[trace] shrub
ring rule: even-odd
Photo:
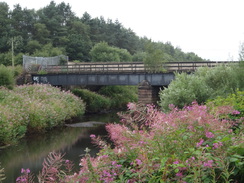
[[[226,97],[220,97],[220,96],[212,100],[208,100],[206,105],[213,109],[211,110],[217,110],[215,109],[221,106],[234,106],[232,107],[236,110],[231,114],[230,113],[228,117],[232,119],[233,120],[240,119],[238,118],[244,117],[244,91],[237,91],[236,93],[230,94]]]
[[[196,100],[199,103],[204,103],[210,96],[213,90],[206,85],[205,86],[204,80],[202,77],[191,74],[191,75],[184,73],[178,74],[180,73],[176,73],[175,78],[176,79],[172,81],[168,87],[169,88],[165,88],[159,92],[160,99],[159,104],[164,110],[168,110],[169,104],[173,104],[180,108],[182,108],[187,105],[189,105],[192,101]]]
[[[81,98],[86,104],[86,112],[90,113],[94,113],[101,112],[101,111],[110,109],[111,103],[110,99],[109,98],[98,94],[94,92],[90,91],[86,89],[76,89],[72,90],[72,93]]]
[[[111,107],[113,108],[122,109],[126,108],[127,103],[130,102],[136,102],[138,99],[137,92],[137,88],[134,86],[104,86],[97,92],[99,93],[110,98],[112,103],[111,102]]]
[[[18,65],[14,67],[14,76],[15,78],[22,74],[24,70],[23,71],[23,66],[19,65]],[[12,67],[11,66],[11,68],[12,68]]]
[[[0,65],[0,86],[3,86],[7,88],[12,89],[15,83],[14,80],[14,74],[11,69],[4,66],[5,65]]]
[[[224,97],[231,93],[235,93],[238,89],[243,90],[244,85],[243,74],[243,68],[242,63],[238,65],[224,66],[224,65],[212,68],[204,67],[197,70],[194,74],[188,75],[186,73],[176,74],[175,80],[174,80],[169,84],[168,88],[164,88],[164,90],[161,90],[159,94],[160,98],[159,104],[163,110],[168,110],[169,104],[173,104],[181,108],[185,106],[190,104],[191,102],[195,100],[199,103],[205,103],[209,99],[213,99],[218,96],[222,96]]]
[[[48,85],[22,85],[24,86],[19,86],[13,89],[15,90],[0,89],[0,108],[1,112],[0,117],[0,144],[5,144],[12,143],[19,139],[25,135],[27,131],[31,133],[36,132],[44,131],[59,125],[63,124],[65,120],[69,119],[78,115],[84,114],[85,107],[84,104],[80,99],[69,92],[63,92],[59,89]]]

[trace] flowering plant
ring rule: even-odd
[[[235,110],[230,107],[223,109],[217,114],[210,112],[207,106],[198,104],[194,102],[191,106],[185,107],[182,111],[171,105],[171,113],[164,113],[158,110],[153,105],[144,106],[132,104],[128,104],[129,109],[127,113],[120,113],[122,124],[108,124],[106,127],[113,144],[109,144],[105,142],[99,137],[91,135],[93,142],[102,148],[97,157],[93,158],[87,156],[81,159],[81,171],[69,179],[81,182],[85,182],[95,177],[98,182],[213,182],[225,182],[234,181],[238,182],[244,180],[242,173],[244,171],[243,162],[243,153],[244,149],[243,144],[243,120],[240,131],[234,133],[232,129],[233,122],[226,119],[218,119],[218,116]]]
[[[186,107],[181,110],[171,105],[171,112],[165,113],[158,110],[155,106],[149,105],[146,106],[133,104],[128,104],[129,110],[125,113],[120,113],[121,120],[121,124],[111,124],[105,125],[112,143],[108,143],[100,137],[92,134],[90,136],[94,144],[98,145],[101,149],[96,157],[91,157],[86,149],[87,155],[80,160],[80,171],[76,173],[67,175],[58,181],[63,182],[78,182],[82,183],[89,182],[126,182],[130,183],[137,182],[207,182],[215,182],[219,183],[226,182],[234,182],[239,183],[244,181],[244,165],[243,161],[244,157],[244,149],[243,118],[239,119],[239,130],[233,130],[233,121],[218,117],[236,111],[231,107],[225,107],[218,110],[210,111],[208,107],[204,105],[198,105],[195,101],[191,105]]]

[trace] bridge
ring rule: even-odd
[[[94,62],[74,64],[62,65],[64,66],[58,65],[44,66],[42,70],[38,72],[31,71],[32,77],[32,82],[37,83],[50,84],[56,86],[83,85],[87,86],[90,85],[134,85],[138,85],[139,93],[139,99],[143,100],[149,96],[150,101],[157,100],[152,97],[157,95],[160,87],[169,85],[175,76],[174,72],[185,72],[189,73],[194,72],[197,68],[202,67],[214,67],[221,64],[225,64],[225,65],[237,63],[237,62],[210,62],[167,62],[160,65],[153,66],[145,65],[141,62],[103,62],[105,63],[98,62],[94,63]]]

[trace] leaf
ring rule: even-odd
[[[60,153],[50,152],[47,158],[44,159],[42,171],[39,173],[38,178],[39,182],[55,182],[57,180],[59,172],[59,170],[61,167],[63,162],[64,162],[63,155]]]
[[[1,169],[0,170],[0,182],[4,180],[5,180],[6,177],[5,176],[4,168]],[[1,168],[1,165],[0,167]]]
[[[230,157],[230,162],[238,162],[240,160],[237,158],[232,157],[231,159]]]

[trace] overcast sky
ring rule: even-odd
[[[92,18],[103,16],[106,19],[118,20],[125,28],[131,28],[137,35],[141,37],[145,36],[155,41],[165,42],[169,41],[174,46],[180,47],[185,52],[194,52],[200,57],[214,61],[238,60],[238,56],[240,44],[244,41],[244,28],[243,17],[244,0],[53,0],[58,4],[62,2],[69,3],[72,8],[72,10],[78,17],[82,17],[84,12],[88,12]],[[22,8],[35,9],[37,10],[48,5],[52,0],[43,0],[39,1],[33,0],[0,0],[1,1],[5,1],[13,10],[13,5],[20,4]]]

